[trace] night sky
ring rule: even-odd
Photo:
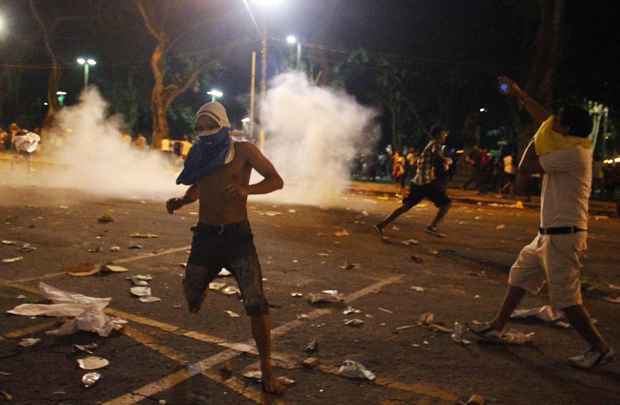
[[[281,68],[280,59],[289,52],[282,40],[288,33],[295,33],[307,46],[305,53],[320,46],[329,64],[341,63],[352,49],[365,48],[371,53],[407,61],[407,65],[430,71],[444,71],[460,66],[476,79],[475,97],[463,101],[463,109],[475,108],[476,104],[491,105],[498,103],[494,79],[499,73],[506,73],[518,80],[522,78],[536,30],[538,17],[534,0],[383,0],[284,0],[282,6],[272,9],[255,10],[260,23],[269,25],[272,41],[270,64],[271,75]],[[109,81],[133,68],[145,89],[151,84],[148,59],[154,43],[147,33],[130,0],[84,1],[65,0],[37,1],[45,17],[87,15],[90,19],[64,25],[57,35],[55,47],[65,67],[60,87],[76,95],[81,87],[81,71],[74,61],[81,54],[95,57],[99,62],[93,73],[93,81],[100,87],[109,87]],[[620,105],[620,90],[616,76],[619,68],[615,58],[620,40],[617,25],[620,17],[615,2],[567,0],[563,61],[558,69],[557,97],[589,98],[608,103],[614,108]],[[250,52],[257,47],[256,33],[241,0],[186,0],[168,15],[167,24],[173,36],[186,32],[175,45],[174,52],[183,55],[210,54],[222,63],[223,71],[210,85],[222,87],[229,103],[248,92]],[[26,108],[45,95],[48,60],[26,0],[7,0],[0,3],[0,11],[9,22],[8,33],[0,41],[0,69],[21,69],[22,74],[19,109]]]

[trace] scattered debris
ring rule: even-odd
[[[133,244],[128,247],[131,250],[140,250],[144,248],[143,245],[139,244]]]
[[[185,263],[179,263],[179,267],[184,268],[184,269],[187,268],[187,263],[183,262]]]
[[[344,321],[344,325],[346,326],[355,327],[359,327],[363,325],[364,325],[365,322],[363,320],[355,318],[356,319],[345,319]]]
[[[243,373],[242,376],[247,379],[256,382],[260,382],[262,379],[262,372],[259,370],[250,370]]]
[[[106,213],[99,217],[97,220],[98,223],[105,224],[114,222],[114,219],[110,214]]]
[[[101,271],[104,272],[121,273],[130,271],[127,268],[120,266],[108,264],[101,266]]]
[[[535,334],[534,332],[526,333],[513,330],[504,333],[501,337],[503,341],[509,344],[518,345],[524,345],[533,343],[533,338]]]
[[[321,252],[316,254],[319,256],[322,257],[329,257],[329,253]]]
[[[22,304],[8,311],[10,314],[30,317],[43,315],[48,316],[66,318],[63,325],[57,329],[45,333],[52,335],[70,335],[80,330],[94,332],[103,337],[107,337],[112,331],[122,328],[126,321],[108,316],[104,313],[104,309],[109,305],[111,298],[96,298],[61,290],[44,283],[40,282],[39,287],[44,297],[51,300],[54,304]]]
[[[29,253],[37,250],[37,248],[29,243],[24,243],[20,249],[19,250],[24,253]]]
[[[151,288],[147,286],[135,286],[130,288],[130,293],[135,296],[140,297],[147,297],[151,295]]]
[[[610,283],[609,286],[610,289],[616,290],[620,290],[620,285],[615,285]]]
[[[295,214],[296,212],[296,210],[294,209],[290,209],[289,208],[288,213]]]
[[[289,295],[291,295],[291,297],[303,297],[303,293],[297,292],[293,292]]]
[[[240,316],[239,314],[230,310],[226,310],[225,312],[230,316],[228,317],[235,318],[239,318]]]
[[[154,239],[159,238],[159,235],[151,233],[133,233],[129,235],[131,238],[142,239]]]
[[[343,237],[350,236],[350,234],[346,229],[342,229],[337,231],[334,233],[334,236],[339,237]]]
[[[595,221],[605,220],[609,220],[609,216],[601,215],[599,216],[594,216]]]
[[[160,302],[161,300],[161,298],[153,296],[147,296],[143,297],[140,297],[139,300],[140,302],[145,303],[151,303]]]
[[[229,277],[233,274],[230,271],[224,268],[218,273],[218,277]]]
[[[456,405],[486,405],[486,401],[485,400],[481,395],[475,394],[468,399],[469,400],[463,401],[461,400],[456,403]]]
[[[395,331],[399,332],[405,330],[410,329],[415,327],[417,325],[402,325],[404,326],[400,326],[396,328],[395,327]]]
[[[27,299],[28,297],[22,294],[19,295],[15,298],[22,300]]]
[[[438,250],[434,249],[433,249],[429,251],[430,254],[436,256],[437,256],[441,253]]]
[[[17,243],[18,242],[7,240],[2,240],[1,243],[2,245],[13,246],[11,245],[16,245]]]
[[[0,394],[4,400],[8,401],[12,401],[13,400],[13,396],[9,393],[7,391],[1,390],[0,389]]]
[[[82,380],[82,384],[83,384],[85,388],[89,388],[96,384],[99,379],[101,378],[101,374],[100,374],[96,372],[91,372],[93,373],[87,373],[83,375]]]
[[[425,288],[418,286],[411,286],[410,289],[417,292],[424,292],[425,290]]]
[[[304,348],[304,351],[309,354],[316,352],[316,351],[318,348],[318,343],[317,339],[313,339],[312,341],[307,344]]]
[[[339,266],[340,269],[345,270],[351,270],[355,268],[359,268],[359,264],[349,262],[346,258],[344,264]]]
[[[21,347],[25,347],[24,348],[33,346],[40,342],[42,340],[39,338],[24,338],[20,340],[21,341],[17,344]]]
[[[8,264],[18,262],[23,260],[24,258],[23,256],[19,256],[17,257],[2,259],[2,263]]]
[[[390,310],[380,307],[378,307],[378,311],[379,310],[386,313],[391,314],[395,313],[394,312]]]
[[[374,381],[376,378],[375,374],[373,373],[360,363],[356,362],[352,360],[345,360],[338,370],[338,374],[348,378],[357,379],[364,379]]]
[[[421,257],[414,255],[412,255],[411,258],[412,261],[418,264],[422,264],[424,261]]]
[[[418,240],[414,239],[408,239],[410,240],[405,240],[401,242],[403,245],[408,246],[416,246],[420,244],[420,243]]]
[[[277,216],[282,215],[282,213],[277,211],[267,211],[263,213],[265,214],[264,215],[269,217],[273,217]]]
[[[88,249],[88,253],[100,253],[102,250],[101,246],[97,246],[97,247],[90,248]]]
[[[121,250],[120,246],[111,246],[109,249],[110,252],[117,252]]]
[[[314,293],[308,294],[308,301],[310,304],[329,303],[340,303],[344,301],[344,295],[340,293],[336,290],[324,290],[320,293]]]
[[[457,343],[465,345],[468,345],[472,343],[472,342],[468,340],[463,338],[464,330],[464,328],[462,324],[458,322],[455,322],[454,325],[453,331],[451,335],[452,340]]]
[[[361,310],[353,308],[354,307],[348,306],[342,313],[344,314],[342,315],[358,314],[362,312]]]
[[[77,360],[78,364],[81,369],[90,371],[91,370],[95,370],[100,369],[106,367],[110,364],[108,360],[104,358],[96,356],[89,356],[84,358]]]
[[[98,343],[90,343],[92,344],[83,345],[75,344],[73,345],[76,350],[89,354],[94,354],[94,350],[98,347]]]
[[[226,287],[226,284],[221,282],[211,282],[208,287],[210,288],[208,289],[215,291],[219,291]]]
[[[501,225],[497,225],[496,228],[496,230],[502,230],[506,228],[506,226],[502,224]]]
[[[314,368],[319,365],[320,361],[318,358],[314,357],[309,357],[305,359],[304,359],[302,363],[302,365],[303,367],[311,369]]]
[[[510,318],[517,319],[535,318],[546,322],[551,323],[557,326],[564,328],[571,328],[570,324],[566,320],[566,318],[563,312],[558,310],[554,310],[551,306],[547,305],[535,308],[527,309],[515,310]]]
[[[418,320],[419,324],[422,325],[429,325],[433,323],[434,321],[434,314],[430,312],[426,312],[426,313],[421,314]]]
[[[239,288],[232,286],[226,286],[220,291],[225,295],[229,296],[236,295],[240,295],[241,293],[239,289]]]

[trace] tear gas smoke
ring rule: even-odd
[[[350,170],[351,162],[356,153],[367,150],[376,143],[376,128],[372,126],[375,112],[358,104],[352,97],[339,90],[318,86],[310,82],[304,74],[296,72],[281,74],[274,79],[261,107],[260,116],[267,132],[266,153],[285,180],[285,188],[269,196],[270,200],[308,205],[329,206],[340,202],[341,194],[350,185]]]
[[[122,140],[122,116],[109,116],[107,103],[93,86],[83,92],[77,105],[63,108],[56,117],[56,124],[43,141],[53,142],[54,138],[62,142],[61,146],[41,145],[47,150],[39,157],[55,163],[47,167],[37,167],[35,173],[28,175],[16,170],[10,177],[9,185],[30,185],[73,189],[92,194],[113,197],[133,198],[137,197],[161,199],[179,191],[175,184],[176,173],[170,162],[158,151],[138,150]]]

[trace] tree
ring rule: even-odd
[[[150,65],[154,80],[154,84],[151,96],[152,120],[153,129],[152,140],[154,147],[160,147],[162,139],[169,137],[169,127],[167,119],[167,112],[172,103],[182,94],[194,85],[199,78],[201,73],[208,65],[205,61],[186,59],[183,68],[176,70],[173,75],[169,69],[170,46],[174,43],[166,29],[166,23],[167,17],[178,2],[166,1],[158,2],[142,0],[134,0],[140,14],[149,33],[156,40],[156,45],[150,58]]]

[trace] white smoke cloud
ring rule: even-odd
[[[289,203],[324,206],[337,204],[342,194],[350,183],[350,163],[356,152],[373,146],[376,141],[376,128],[370,127],[376,112],[358,104],[352,97],[339,90],[316,86],[302,73],[295,72],[280,75],[274,79],[261,107],[261,119],[267,132],[266,153],[285,180],[285,188],[271,195],[268,199]]]
[[[43,140],[51,143],[55,136],[63,139],[61,146],[44,145],[46,152],[40,154],[40,158],[55,163],[49,166],[35,166],[36,172],[25,175],[23,170],[16,170],[10,177],[9,185],[31,185],[49,187],[74,189],[101,196],[129,198],[145,198],[162,199],[180,191],[175,184],[176,170],[158,151],[138,150],[122,141],[122,116],[108,116],[108,105],[95,88],[91,87],[83,92],[77,105],[63,108],[56,117],[56,125]],[[25,162],[20,164],[24,170]]]

